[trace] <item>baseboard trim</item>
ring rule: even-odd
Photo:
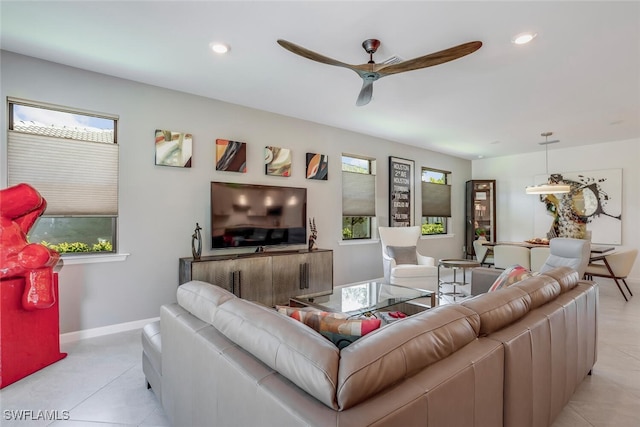
[[[154,318],[151,318],[101,327],[60,334],[60,343],[63,344],[72,343],[84,339],[96,337],[143,328],[147,324],[159,320],[159,316]]]

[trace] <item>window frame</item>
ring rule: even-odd
[[[442,217],[426,216],[421,213],[420,219],[421,221],[421,236],[441,236],[449,234],[450,228],[449,217]],[[449,181],[451,173],[452,172],[423,166],[421,169],[421,182],[430,182],[440,184],[449,185]],[[443,228],[443,231],[439,233],[424,233],[424,224],[442,224]],[[430,173],[428,172],[441,174],[442,178],[445,181],[440,183],[432,180],[428,181],[425,180],[425,173]],[[434,222],[429,222],[430,218]]]
[[[341,158],[341,172],[343,175],[343,186],[342,190],[343,194],[343,201],[341,225],[341,241],[346,242],[353,242],[371,240],[374,238],[374,233],[376,222],[375,202],[376,196],[376,159],[364,156],[345,153],[342,153]],[[372,197],[373,211],[373,215],[363,215],[359,216],[353,215],[344,215],[344,173],[358,173],[372,177],[373,183],[373,192]],[[366,227],[367,231],[365,236],[357,237],[345,237],[345,222],[346,218],[366,218]],[[344,158],[367,162],[366,163],[366,173],[354,170],[345,170],[345,165]],[[353,223],[350,231],[353,232]]]
[[[30,141],[34,142],[33,150],[28,155],[38,156],[47,145],[56,144],[55,140],[60,140],[61,147],[71,145],[82,146],[86,152],[92,153],[98,165],[107,164],[105,183],[100,185],[108,190],[110,203],[112,207],[105,212],[101,212],[82,209],[72,213],[53,211],[44,213],[31,229],[29,235],[36,233],[40,219],[51,219],[48,226],[55,226],[55,218],[67,220],[71,218],[105,220],[110,236],[103,232],[103,237],[110,239],[110,251],[104,241],[78,238],[78,241],[87,245],[87,251],[79,252],[60,252],[66,261],[74,258],[92,260],[86,262],[105,262],[122,260],[127,254],[118,254],[118,234],[119,212],[118,202],[119,176],[119,167],[118,124],[119,116],[18,98],[7,97],[7,109],[8,115],[7,136],[8,144],[14,144],[14,156],[26,151],[22,145]],[[74,119],[86,120],[87,124],[78,123],[78,128],[69,128],[56,118],[41,124],[47,128],[51,127],[61,132],[38,131],[43,128],[30,130],[24,129],[16,129],[16,107],[25,107],[72,115]],[[12,160],[9,148],[7,154],[7,185],[15,185],[20,179],[20,159]],[[99,127],[92,133],[92,119],[98,119],[98,123],[106,126],[107,133],[100,135]],[[104,163],[98,154],[107,149],[110,154],[111,164]],[[18,177],[11,179],[11,168],[17,171]],[[49,207],[56,202],[43,193],[45,200],[50,199]],[[46,112],[34,110],[32,118]],[[95,199],[95,194],[87,190],[88,198]],[[64,239],[64,233],[61,239],[54,239],[58,243]],[[36,176],[37,172],[31,171],[32,176]],[[73,178],[69,177],[71,181],[65,181],[73,184]],[[39,243],[44,239],[40,238],[35,243]],[[64,240],[69,244],[77,243]],[[81,145],[85,143],[93,145]]]

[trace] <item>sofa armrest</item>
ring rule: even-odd
[[[487,292],[491,286],[503,271],[503,270],[494,268],[482,267],[478,267],[471,270],[471,295],[476,296]]]

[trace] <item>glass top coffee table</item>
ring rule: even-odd
[[[378,281],[367,281],[363,282],[335,287],[332,294],[323,296],[299,296],[290,299],[290,307],[312,307],[331,312],[341,312],[353,316],[365,315],[382,310],[391,311],[401,311],[410,315],[435,306],[435,301],[436,292],[388,284]],[[405,303],[421,298],[426,298],[429,303],[425,305],[411,304],[418,307],[407,307]]]

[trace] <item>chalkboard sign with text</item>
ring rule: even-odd
[[[391,227],[408,227],[413,225],[412,204],[412,199],[414,184],[414,178],[413,173],[414,165],[414,161],[389,156],[389,174],[390,178],[389,187],[389,222]]]

